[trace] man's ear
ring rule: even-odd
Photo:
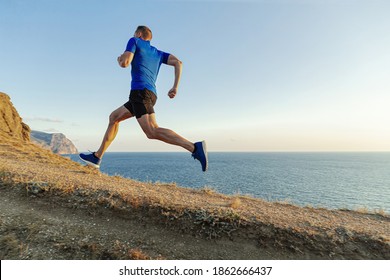
[[[135,32],[134,37],[139,38],[141,38],[142,37],[142,33],[140,32]]]

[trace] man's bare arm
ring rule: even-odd
[[[182,70],[182,63],[178,58],[171,54],[170,54],[168,58],[167,64],[175,67],[175,77],[174,84],[172,88],[169,92],[168,95],[170,98],[174,98],[176,96],[178,87],[180,81]]]
[[[125,68],[129,66],[133,59],[134,55],[134,53],[127,51],[124,52],[124,53],[117,58],[118,63],[120,67]]]

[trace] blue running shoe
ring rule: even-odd
[[[79,155],[80,159],[87,163],[87,164],[92,166],[96,168],[99,168],[100,166],[101,159],[95,156],[95,154],[93,152],[89,154],[81,153]]]
[[[194,143],[195,149],[192,155],[193,158],[199,160],[202,166],[202,171],[205,172],[208,168],[208,157],[207,153],[206,142],[204,141],[200,142],[198,142]]]

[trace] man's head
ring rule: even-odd
[[[146,26],[138,26],[134,34],[134,37],[141,38],[144,40],[150,41],[152,38],[152,31]]]

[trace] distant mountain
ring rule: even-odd
[[[53,134],[37,131],[32,130],[30,135],[31,139],[32,142],[36,143],[41,146],[52,151],[53,153],[60,154],[77,154],[78,152],[77,148],[75,146],[64,134],[60,133],[51,133]]]

